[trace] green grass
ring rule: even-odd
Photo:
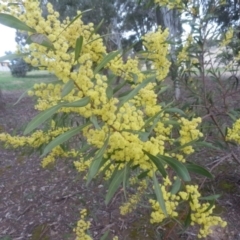
[[[26,90],[32,88],[35,83],[39,83],[43,82],[48,83],[57,80],[57,78],[52,74],[51,74],[47,71],[36,71],[36,70],[27,73],[26,77],[22,78],[17,78],[12,76],[11,73],[12,72],[0,72],[0,89],[3,90],[13,91],[14,90]]]

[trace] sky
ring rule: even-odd
[[[5,51],[14,51],[16,50],[15,33],[16,30],[12,28],[10,28],[0,24],[0,57],[5,55]]]

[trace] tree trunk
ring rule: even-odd
[[[161,26],[164,29],[168,28],[169,30],[169,36],[172,42],[177,42],[181,40],[180,36],[182,32],[182,28],[180,16],[178,12],[174,9],[170,10],[165,7],[159,7],[159,5],[156,9],[156,19],[157,25]],[[175,99],[179,99],[181,94],[180,87],[176,74],[177,72],[176,63],[177,59],[176,52],[176,46],[175,44],[171,44],[170,52],[171,58],[171,70],[170,72],[172,80],[174,83],[174,85]]]
[[[5,109],[5,102],[4,102],[2,90],[0,88],[0,113],[2,113]]]

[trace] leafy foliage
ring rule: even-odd
[[[31,65],[27,64],[29,63],[26,63],[24,59],[20,57],[21,58],[16,58],[11,60],[10,62],[11,64],[9,66],[11,73],[13,77],[25,77],[28,71],[29,71],[32,69]],[[7,55],[11,55],[13,53],[11,52],[6,52]]]

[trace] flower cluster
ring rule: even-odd
[[[184,46],[180,52],[178,54],[177,59],[179,65],[181,63],[189,60],[189,55],[187,46]]]
[[[140,90],[138,96],[135,97],[133,101],[135,104],[135,105],[140,107],[141,106],[145,107],[145,114],[148,116],[153,116],[161,110],[161,109],[160,105],[157,105],[157,95],[154,91],[154,87],[156,86],[156,83],[149,83],[146,87]]]
[[[74,165],[77,171],[80,172],[84,172],[89,168],[92,161],[92,158],[86,160],[82,155],[82,153],[79,159],[80,160],[74,161]]]
[[[179,192],[179,196],[180,196],[182,200],[187,201],[190,199],[191,219],[191,225],[193,225],[197,224],[201,226],[198,236],[200,238],[204,238],[211,233],[212,233],[211,227],[214,226],[219,225],[224,228],[227,224],[227,223],[217,216],[212,216],[213,210],[215,206],[210,207],[210,203],[205,203],[201,204],[199,199],[201,196],[198,190],[198,186],[194,185],[187,185],[186,187],[186,191],[183,191]]]
[[[52,129],[47,132],[47,133],[42,130],[38,130],[33,133],[32,135],[27,137],[23,136],[11,136],[10,134],[2,133],[0,135],[0,141],[5,142],[6,142],[6,144],[15,148],[27,146],[30,146],[34,148],[38,148],[42,145],[47,143],[61,134],[65,132],[70,128],[68,127],[59,127],[61,128]]]
[[[156,78],[159,80],[163,80],[167,75],[169,70],[170,64],[170,63],[166,57],[168,53],[169,49],[169,45],[166,42],[167,38],[169,34],[168,29],[165,29],[163,32],[160,27],[156,32],[149,33],[144,36],[143,39],[143,43],[147,50],[147,52],[146,57],[153,62],[153,68],[156,69]]]
[[[167,191],[167,187],[171,187],[172,185],[171,181],[167,178],[166,178],[163,185],[158,187],[162,188],[161,189],[163,196],[164,201],[165,199],[166,211],[167,215],[165,215],[159,204],[156,200],[150,199],[150,203],[152,206],[153,211],[151,214],[151,223],[161,223],[165,219],[171,217],[178,217],[177,207],[181,204],[183,204],[183,201],[189,203],[191,224],[192,225],[198,224],[200,227],[198,235],[198,238],[204,238],[212,232],[210,227],[219,225],[224,228],[227,224],[227,223],[217,216],[212,216],[213,210],[215,206],[214,205],[210,207],[210,203],[200,203],[200,198],[201,196],[198,190],[198,186],[194,185],[186,185],[185,190],[181,191],[177,194],[174,194]]]
[[[23,147],[27,147],[29,146],[36,149],[40,149],[42,146],[46,146],[49,142],[58,136],[69,130],[69,127],[57,127],[55,128],[53,124],[52,126],[54,127],[46,132],[42,130],[38,130],[34,132],[31,136],[12,136],[9,134],[5,133],[1,133],[0,136],[0,141],[5,142],[5,146],[8,147],[12,147],[16,148]],[[42,167],[46,167],[48,165],[55,162],[56,157],[69,157],[74,155],[72,151],[65,152],[60,146],[58,146],[53,149],[49,155],[42,159]]]
[[[195,64],[199,62],[198,58],[194,57],[192,52],[190,55],[190,51],[189,51],[193,43],[194,43],[193,38],[191,34],[189,34],[186,39],[186,41],[183,45],[181,49],[178,53],[177,58],[177,62],[180,67],[180,65],[185,66],[186,61],[187,62],[191,63],[187,65],[190,67],[193,67],[194,65]]]
[[[137,83],[141,83],[145,77],[144,75],[139,68],[139,61],[137,57],[133,58],[128,58],[125,64],[120,54],[119,54],[107,64],[107,66],[115,75],[120,77],[127,81]],[[134,77],[135,75],[135,79]]]
[[[33,28],[40,34],[53,43],[53,50],[46,51],[45,47],[35,43],[30,44],[29,49],[31,52],[31,56],[24,59],[33,66],[45,66],[50,72],[54,72],[55,75],[64,82],[66,82],[70,79],[73,79],[78,85],[80,80],[77,72],[72,72],[72,68],[79,63],[82,64],[83,62],[91,68],[91,62],[99,62],[102,58],[102,57],[106,52],[102,39],[96,34],[92,34],[93,30],[93,24],[91,23],[84,25],[80,18],[79,18],[70,24],[70,19],[68,18],[62,22],[58,21],[59,13],[55,11],[50,3],[47,4],[48,15],[47,19],[44,18],[39,7],[39,2],[27,0],[23,2],[25,10],[23,14],[19,13],[19,19],[25,22],[28,26]],[[82,50],[81,56],[75,61],[74,51],[69,51],[75,48],[76,41],[79,36],[83,36],[83,43],[85,46]],[[80,70],[79,72],[83,77],[88,76],[92,77],[92,73],[88,73],[88,67],[86,70],[84,65],[85,74],[82,74]],[[78,14],[80,14],[79,10]],[[91,61],[87,60],[91,59]]]
[[[181,123],[181,128],[179,132],[180,134],[180,143],[182,146],[192,142],[192,141],[197,140],[204,135],[197,129],[198,124],[201,123],[201,118],[195,118],[191,120],[191,121],[184,118],[182,118],[178,121]],[[189,154],[194,152],[194,150],[192,146],[187,146],[182,149],[182,153]]]
[[[172,9],[176,8],[180,10],[182,10],[184,7],[184,5],[182,1],[180,0],[169,1],[167,0],[157,0],[153,1],[157,4],[161,5],[159,6],[169,7],[167,8]]]
[[[220,44],[221,47],[227,46],[232,40],[233,36],[234,36],[234,32],[233,28],[229,28],[227,32],[226,31],[225,35],[222,40]]]
[[[87,229],[88,230],[90,226],[90,222],[84,220],[87,214],[87,210],[86,209],[82,209],[84,210],[81,210],[80,214],[81,218],[77,223],[76,229],[75,227],[74,229],[74,233],[75,231],[77,238],[76,236],[76,240],[92,240],[92,238],[87,234],[86,233]]]
[[[123,215],[125,215],[132,212],[132,211],[136,209],[137,205],[141,199],[142,196],[147,187],[147,183],[146,180],[142,180],[144,181],[139,182],[139,185],[136,191],[137,193],[130,196],[127,202],[120,206],[120,213]]]
[[[238,143],[240,143],[240,119],[239,119],[233,124],[232,128],[233,129],[229,128],[228,129],[226,140],[232,140]]]
[[[170,185],[171,185],[171,182],[168,177],[164,179],[164,182],[162,186],[159,186],[161,189],[163,196],[164,201],[165,199],[165,203],[166,211],[167,215],[165,215],[158,202],[158,201],[151,199],[149,201],[152,207],[153,211],[151,214],[151,218],[150,222],[153,223],[160,223],[165,219],[168,217],[173,217],[173,218],[178,216],[177,207],[179,204],[180,197],[175,194],[173,194],[167,190]]]

